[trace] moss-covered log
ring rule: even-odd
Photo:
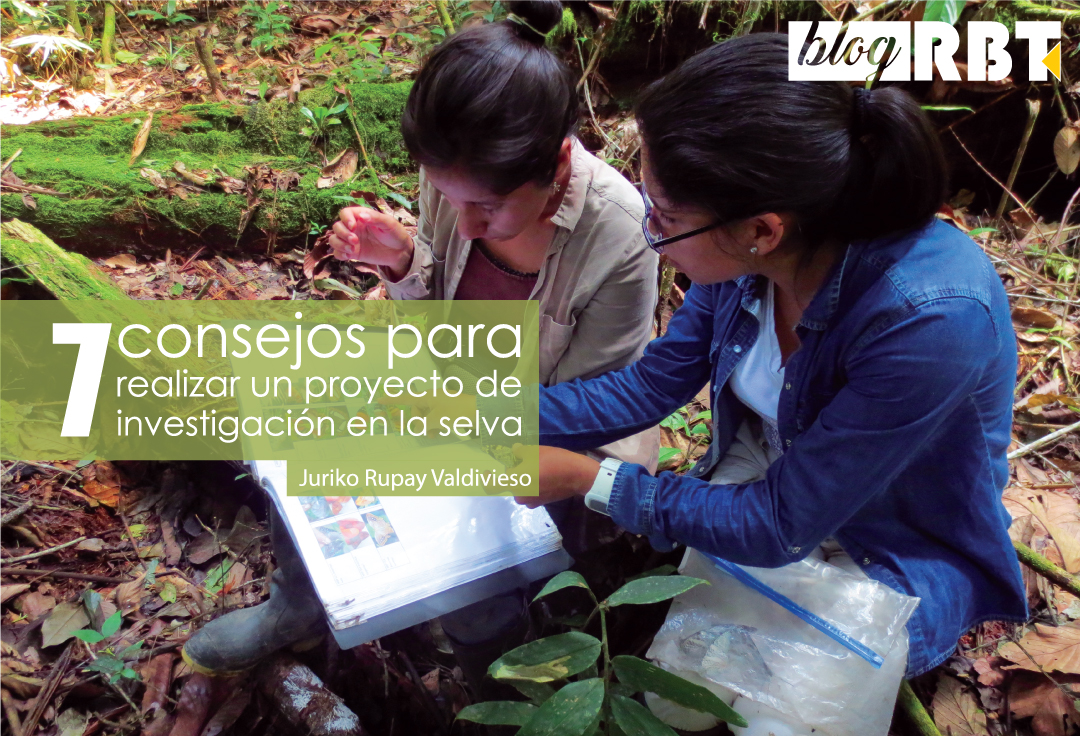
[[[33,277],[57,299],[71,300],[78,299],[113,300],[129,298],[125,292],[92,262],[84,256],[66,251],[58,246],[38,229],[24,222],[13,220],[0,225],[0,255],[10,264],[19,267]]]
[[[197,239],[221,247],[233,247],[248,202],[244,194],[225,194],[211,186],[184,199],[161,191],[139,172],[149,168],[168,179],[174,163],[182,162],[188,171],[213,169],[243,180],[245,165],[266,164],[276,170],[292,170],[301,175],[299,187],[292,191],[262,191],[258,208],[244,232],[250,239],[272,231],[282,237],[305,235],[313,224],[328,225],[343,204],[337,197],[357,188],[386,193],[385,187],[365,170],[355,180],[322,190],[315,187],[322,161],[309,138],[300,133],[305,123],[300,107],[330,106],[345,99],[328,86],[302,92],[294,105],[282,100],[241,105],[229,102],[190,105],[155,116],[145,150],[135,166],[127,166],[133,142],[145,115],[131,114],[102,118],[78,118],[20,126],[5,126],[0,133],[4,149],[23,149],[12,170],[29,184],[50,188],[69,196],[32,195],[37,208],[27,207],[21,194],[0,194],[0,212],[5,220],[13,217],[33,224],[61,244],[88,252],[115,252],[118,239],[163,249],[182,240]],[[408,82],[388,84],[357,84],[350,87],[355,118],[375,168],[384,173],[407,174],[411,165],[400,136],[399,121],[410,86]],[[333,126],[323,148],[330,157],[356,144],[351,125]]]

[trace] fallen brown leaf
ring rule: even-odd
[[[963,683],[948,674],[942,673],[939,678],[937,690],[934,696],[932,705],[934,722],[942,733],[951,732],[952,736],[988,736],[986,715],[982,712],[974,695],[967,690]]]
[[[9,599],[29,589],[31,584],[20,584],[0,585],[0,605]]]
[[[102,260],[102,264],[113,268],[135,268],[137,265],[137,261],[134,255],[128,254],[122,254]],[[147,171],[145,168],[143,171]]]
[[[184,684],[177,707],[176,720],[169,736],[199,736],[209,713],[213,691],[213,679],[207,676],[199,673],[193,673]]]
[[[976,659],[973,666],[978,675],[978,679],[979,683],[986,686],[995,687],[1000,686],[1004,681],[1006,677],[1005,673],[1000,670],[995,668],[991,658]]]
[[[15,601],[15,607],[30,620],[34,620],[55,608],[56,604],[56,600],[53,596],[45,595],[39,592],[31,592],[25,594]]]
[[[89,496],[104,505],[114,508],[118,506],[120,494],[119,472],[109,461],[97,461],[83,469],[83,491]]]
[[[141,712],[144,716],[149,715],[153,718],[157,712],[164,709],[168,701],[168,693],[171,683],[174,655],[170,651],[154,657],[142,667],[141,676],[146,685],[141,704]]]
[[[145,572],[140,572],[135,579],[129,582],[118,585],[115,590],[116,604],[124,616],[138,609],[145,591]]]
[[[998,655],[1016,664],[1005,669],[1020,668],[1034,672],[1047,671],[1057,671],[1069,674],[1080,674],[1080,625],[1075,622],[1061,626],[1035,625],[1036,629],[1021,638],[1019,644],[1010,641],[999,648]]]
[[[1065,126],[1055,136],[1053,147],[1055,158],[1059,168],[1065,175],[1070,175],[1075,171],[1080,163],[1080,137],[1075,127]]]
[[[1076,728],[1080,726],[1080,712],[1077,708],[1075,699],[1068,696],[1054,683],[1041,674],[1027,673],[1020,673],[1009,688],[1009,707],[1016,718],[1033,717],[1032,732],[1037,736],[1068,736],[1076,733]],[[1062,683],[1062,687],[1076,691],[1075,684]]]
[[[320,172],[320,176],[316,183],[318,189],[329,188],[348,181],[355,175],[359,159],[359,155],[355,150],[350,148],[343,151],[323,168]]]
[[[153,119],[154,113],[150,112],[141,127],[136,137],[133,145],[132,152],[129,162],[129,166],[133,165],[136,160],[142,153],[146,146]]]

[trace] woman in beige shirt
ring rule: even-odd
[[[339,259],[361,261],[377,266],[391,296],[396,299],[536,299],[540,308],[540,381],[547,385],[598,375],[634,363],[649,340],[657,292],[657,255],[647,246],[640,225],[645,212],[641,196],[623,176],[585,150],[573,136],[579,106],[573,76],[543,42],[562,14],[560,2],[510,2],[510,19],[468,28],[439,45],[425,63],[411,91],[402,123],[404,142],[421,167],[419,229],[414,239],[395,219],[367,208],[347,207],[333,227],[330,243]],[[246,668],[273,651],[324,629],[322,610],[285,535],[274,534],[279,569],[272,580],[270,600],[257,607],[235,611],[206,625],[184,648],[185,659],[202,671],[219,672]],[[488,662],[520,641],[526,621],[522,594],[493,598],[441,618],[468,679],[479,687]],[[560,507],[548,506],[572,556],[598,544],[615,529],[608,518],[585,510],[578,498]],[[589,453],[655,468],[660,442],[657,428]]]
[[[638,358],[649,340],[657,293],[657,254],[647,246],[640,225],[645,212],[641,196],[623,176],[587,151],[572,135],[579,105],[573,77],[544,43],[544,35],[562,16],[559,2],[512,3],[509,20],[466,29],[439,46],[424,65],[409,96],[402,122],[404,142],[421,167],[419,227],[415,239],[392,217],[358,206],[343,210],[329,240],[337,257],[376,264],[392,299],[537,299],[540,307],[540,380],[545,386],[623,368]],[[520,643],[526,621],[521,594],[492,598],[441,618],[469,682],[480,687],[486,666],[505,649]],[[573,498],[570,504],[549,508],[570,553],[576,556],[613,536],[614,526]],[[589,453],[657,467],[659,431],[655,428]]]

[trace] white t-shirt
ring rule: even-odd
[[[765,296],[757,302],[751,311],[759,321],[759,332],[757,340],[736,366],[729,380],[732,389],[738,399],[762,418],[764,432],[771,448],[778,453],[782,453],[777,423],[779,398],[784,382],[785,369],[782,364],[782,354],[776,334],[774,310],[774,284],[769,280]]]

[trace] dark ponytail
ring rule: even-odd
[[[734,220],[766,212],[792,212],[798,219],[806,244],[812,247],[827,238],[860,239],[921,227],[931,219],[944,199],[947,184],[945,162],[938,137],[918,104],[900,89],[856,90],[843,83],[788,81],[788,37],[780,34],[753,34],[721,43],[698,54],[644,91],[635,108],[651,167],[665,197],[677,203],[701,207],[723,220]]]
[[[403,140],[413,158],[422,165],[440,168],[461,167],[496,194],[505,194],[531,181],[545,186],[554,179],[559,149],[577,122],[577,97],[569,70],[545,45],[545,37],[562,19],[561,3],[556,0],[531,0],[505,3],[511,14],[510,19],[467,28],[440,44],[425,63],[409,95],[402,121]]]

